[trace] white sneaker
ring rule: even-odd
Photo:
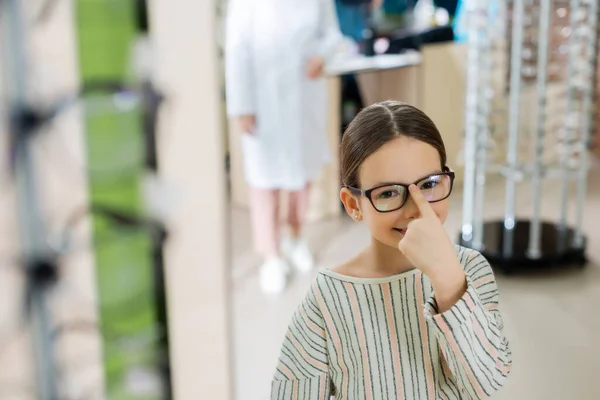
[[[296,270],[302,273],[306,273],[310,271],[314,268],[314,258],[306,241],[302,238],[295,239],[288,237],[283,238],[281,246],[282,252],[290,261],[292,263]]]
[[[259,277],[261,289],[262,289],[264,293],[271,294],[279,294],[285,289],[287,282],[287,275],[289,267],[284,259],[280,258],[273,258],[265,261],[261,267]]]

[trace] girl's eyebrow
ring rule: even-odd
[[[443,171],[439,169],[435,171],[425,175],[413,182],[409,183],[389,182],[380,182],[370,187],[375,188],[376,188],[384,186],[405,185],[409,185],[415,183],[416,183],[430,176],[443,173]]]

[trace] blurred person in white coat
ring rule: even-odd
[[[327,103],[327,88],[323,73],[325,65],[343,42],[335,10],[334,0],[229,0],[226,36],[226,85],[228,117],[237,119],[243,130],[242,138],[245,178],[250,188],[249,192],[255,248],[265,259],[260,271],[260,284],[265,293],[279,293],[285,288],[291,265],[301,272],[310,271],[314,265],[313,256],[302,234],[303,223],[308,206],[310,185],[330,157],[326,133]],[[289,197],[289,210],[287,218],[289,233],[281,238],[279,220],[279,191],[285,191]]]

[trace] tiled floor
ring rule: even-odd
[[[493,398],[499,400],[600,400],[600,384],[596,381],[600,368],[600,320],[597,309],[600,299],[600,169],[595,167],[590,174],[589,193],[585,203],[585,228],[589,236],[588,255],[591,261],[585,269],[572,269],[516,276],[497,275],[501,293],[501,306],[506,322],[506,334],[511,341],[514,357],[514,370],[506,386]],[[280,344],[290,317],[309,286],[314,274],[296,277],[282,296],[269,298],[260,292],[255,271],[258,260],[250,249],[248,216],[245,211],[233,210],[234,292],[235,356],[237,393],[236,400],[260,400],[268,398],[271,377],[274,370]],[[368,243],[368,234],[364,227],[345,218],[317,223],[308,228],[307,235],[317,255],[320,268],[328,268],[341,262]],[[497,182],[491,182],[487,191],[486,218],[502,215],[504,202],[503,187]],[[557,220],[559,206],[557,182],[548,182],[544,188],[542,213],[547,219]],[[459,189],[454,196],[451,213],[446,227],[454,238],[459,230],[461,214],[461,194]],[[527,186],[519,186],[518,214],[528,216],[531,208],[531,193]]]

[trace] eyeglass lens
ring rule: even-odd
[[[377,210],[382,212],[391,211],[401,208],[404,204],[409,194],[408,189],[402,186],[396,185],[392,185],[378,188],[371,193],[371,197],[373,204]],[[440,201],[449,196],[452,184],[450,175],[432,175],[418,182],[416,185],[421,191],[425,198],[430,202]]]

